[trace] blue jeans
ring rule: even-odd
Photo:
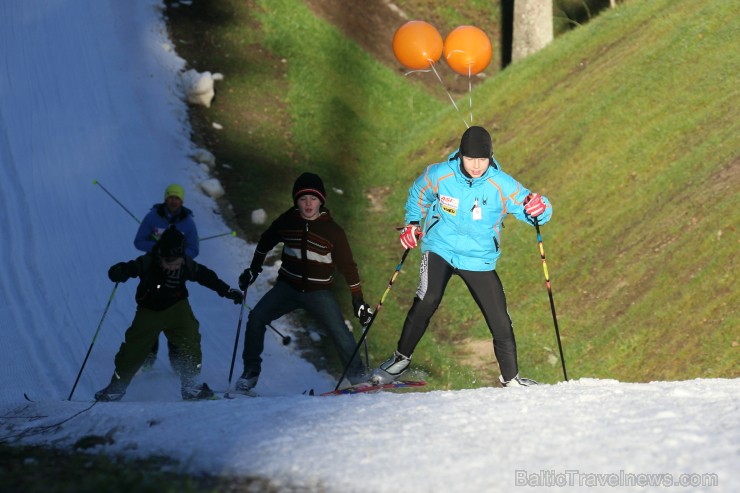
[[[282,316],[298,309],[303,309],[315,318],[329,335],[338,352],[342,364],[346,367],[356,347],[355,339],[346,326],[338,304],[332,293],[328,290],[305,292],[298,291],[285,282],[278,280],[275,286],[261,298],[249,315],[246,330],[243,354],[244,369],[246,373],[260,374],[261,368],[261,355],[264,349],[264,339],[268,324]],[[348,377],[351,381],[365,371],[358,353],[349,366]]]

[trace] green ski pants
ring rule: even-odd
[[[189,384],[199,374],[202,360],[201,341],[198,321],[195,317],[187,299],[185,299],[164,310],[159,311],[138,307],[133,322],[126,332],[124,341],[115,357],[115,373],[111,380],[126,389],[141,366],[155,341],[157,341],[161,332],[167,337],[171,367],[180,377],[182,385]]]

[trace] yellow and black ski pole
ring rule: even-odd
[[[384,292],[370,320],[363,330],[363,334],[358,342],[352,355],[349,359],[339,380],[334,390],[338,390],[341,383],[345,377],[348,371],[352,361],[353,361],[366,338],[370,328],[372,325],[382,307],[384,301],[391,289],[393,284],[401,269],[405,260],[411,249],[407,248],[404,252],[402,257],[399,263],[396,267]]]
[[[566,366],[559,330],[555,308],[553,295],[546,260],[542,238],[537,218],[535,216],[534,221],[534,225],[536,229],[536,234],[544,272],[546,286],[547,288],[552,315],[562,366],[563,373],[565,381],[568,381]]]

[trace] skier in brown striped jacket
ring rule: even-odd
[[[326,195],[322,179],[314,173],[303,173],[296,181],[293,188],[293,206],[274,221],[262,235],[256,247],[250,267],[244,270],[239,279],[239,285],[243,291],[257,279],[267,254],[279,243],[283,243],[281,263],[275,286],[263,296],[250,313],[247,324],[243,354],[244,370],[236,385],[237,391],[246,392],[256,386],[260,375],[266,328],[274,320],[297,309],[303,309],[314,317],[330,336],[338,352],[342,364],[349,368],[348,377],[351,383],[363,381],[363,366],[359,355],[349,362],[355,348],[355,339],[346,326],[338,304],[331,291],[334,280],[334,271],[338,270],[346,280],[351,294],[355,315],[364,327],[370,320],[372,313],[363,298],[359,274],[345,232],[332,218],[329,210],[325,208]]]

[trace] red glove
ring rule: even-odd
[[[400,240],[403,247],[407,249],[411,249],[416,247],[418,243],[418,239],[421,237],[422,233],[416,224],[409,224],[402,229],[400,236]]]
[[[524,199],[524,209],[525,213],[534,218],[542,214],[546,210],[546,206],[543,201],[541,196],[536,193],[531,193]]]

